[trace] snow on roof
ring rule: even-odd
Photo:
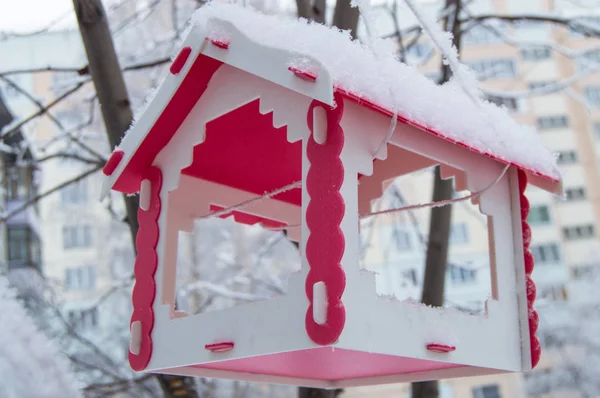
[[[555,156],[544,146],[534,128],[516,123],[505,109],[482,99],[477,105],[456,82],[452,81],[443,85],[437,85],[421,74],[416,68],[399,62],[394,53],[394,46],[388,41],[376,40],[376,56],[371,49],[351,39],[349,33],[304,20],[288,19],[263,14],[251,9],[220,2],[212,2],[200,8],[193,16],[191,25],[200,25],[210,38],[223,39],[227,34],[219,25],[212,23],[211,18],[217,18],[228,21],[254,41],[263,45],[287,50],[314,58],[327,69],[335,86],[392,111],[396,108],[399,114],[412,121],[433,130],[444,138],[462,143],[483,153],[530,170],[555,180],[561,179]],[[302,67],[302,59],[298,59],[298,65],[291,65]]]

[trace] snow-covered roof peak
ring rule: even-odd
[[[375,41],[376,52],[352,39],[348,33],[319,24],[277,16],[266,15],[248,8],[221,2],[212,2],[200,8],[193,16],[193,25],[202,27],[210,38],[221,39],[227,34],[218,24],[213,23],[214,19],[229,21],[252,40],[263,45],[305,55],[319,61],[331,76],[334,86],[386,109],[392,113],[396,109],[399,115],[451,141],[461,143],[479,152],[505,162],[514,164],[549,179],[557,181],[561,178],[556,162],[556,158],[543,144],[541,139],[532,127],[521,125],[514,121],[506,110],[484,100],[476,104],[455,81],[440,86],[430,81],[414,67],[400,63],[394,53],[394,46],[382,40]]]

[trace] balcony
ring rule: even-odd
[[[7,227],[11,228],[12,227],[26,226],[33,230],[40,237],[40,223],[37,208],[34,206],[29,206],[22,211],[9,218],[6,223]],[[9,214],[25,205],[28,199],[22,198],[12,199],[7,200],[6,208],[7,214]]]

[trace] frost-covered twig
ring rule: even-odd
[[[0,330],[1,342],[0,349],[0,370],[5,376],[0,384],[0,395],[4,397],[38,397],[42,398],[65,397],[76,397],[80,396],[78,389],[79,384],[72,374],[67,361],[61,355],[57,345],[38,330],[34,323],[26,313],[24,307],[16,300],[16,293],[4,276],[0,276]]]
[[[464,22],[494,20],[499,20],[516,23],[525,21],[542,22],[551,23],[563,25],[572,30],[577,25],[582,26],[589,33],[595,36],[600,36],[600,26],[585,21],[585,16],[562,17],[555,14],[549,14],[540,13],[536,14],[485,14],[475,15],[460,19]]]

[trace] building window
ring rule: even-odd
[[[577,152],[575,151],[561,151],[559,152],[558,153],[558,157],[557,162],[560,164],[573,164],[577,162]]]
[[[409,251],[412,247],[412,241],[410,233],[407,230],[395,227],[392,232],[395,245],[397,250],[402,251]]]
[[[576,60],[577,67],[580,71],[584,71],[592,67],[597,67],[600,62],[600,50],[590,50],[577,57]]]
[[[527,219],[528,223],[532,225],[544,225],[550,223],[550,213],[548,205],[540,205],[538,206],[531,206],[529,215]]]
[[[566,200],[570,201],[579,200],[583,200],[587,197],[586,196],[585,188],[581,187],[577,187],[579,188],[570,188],[565,190],[565,194]]]
[[[96,280],[95,268],[92,266],[80,266],[76,267],[68,267],[65,272],[65,285],[68,290],[90,290],[94,289]]]
[[[529,89],[532,90],[537,90],[547,88],[556,83],[553,81],[539,81],[537,82],[530,82],[528,85]]]
[[[90,226],[68,226],[63,228],[62,232],[63,234],[63,246],[65,249],[78,248],[88,248],[92,246],[92,231]]]
[[[17,97],[20,93],[15,87],[9,84],[6,84],[2,86],[1,90],[5,97],[8,99]]]
[[[72,87],[77,83],[80,76],[77,72],[56,72],[52,74],[51,91],[57,96],[62,94]]]
[[[579,279],[577,280],[584,279],[593,278],[595,273],[595,271],[597,268],[595,265],[583,264],[572,265],[571,270],[574,279]]]
[[[449,264],[449,271],[452,282],[458,284],[470,283],[476,281],[476,270],[463,267],[453,264]]]
[[[593,126],[593,131],[597,140],[598,138],[600,141],[600,123],[594,123]]]
[[[545,287],[540,289],[537,295],[538,298],[543,299],[554,301],[563,301],[567,299],[567,289],[563,286],[551,286],[549,287]]]
[[[596,36],[595,31],[590,31],[589,26],[596,26],[600,25],[600,17],[579,17],[572,22],[581,21],[580,23],[573,23],[569,25],[569,35],[573,37],[580,38],[591,36]]]
[[[29,199],[35,195],[37,191],[34,179],[34,169],[31,167],[18,167],[13,164],[8,166],[5,171],[6,189],[7,200]]]
[[[417,277],[416,270],[414,269],[410,269],[408,270],[404,270],[402,273],[402,277],[404,281],[409,282],[409,284],[413,286],[417,286]]]
[[[547,244],[533,245],[529,248],[534,257],[536,264],[541,264],[556,263],[560,261],[559,246],[555,243],[551,243]]]
[[[595,229],[593,225],[589,224],[590,225],[571,226],[567,227],[563,227],[563,235],[566,240],[573,240],[591,238],[595,236]]]
[[[452,224],[451,228],[449,240],[451,244],[465,244],[469,242],[468,225],[465,223],[459,223],[457,224]]]
[[[468,61],[465,63],[481,78],[512,78],[516,77],[516,62],[512,59],[484,59],[486,60]]]
[[[18,268],[28,266],[39,267],[41,263],[41,252],[39,239],[35,232],[28,227],[16,226],[8,226],[7,231],[9,268]]]
[[[491,385],[479,386],[473,388],[473,398],[501,398],[499,386],[495,384]]]
[[[521,55],[523,60],[530,61],[537,61],[549,59],[551,56],[551,52],[550,48],[546,47],[532,47],[528,48],[521,49]]]
[[[408,62],[418,62],[423,59],[429,56],[432,52],[432,46],[427,43],[416,43],[405,49],[405,56]]]
[[[85,203],[87,200],[87,185],[86,180],[82,180],[65,187],[61,191],[61,202],[64,204],[70,204]]]
[[[590,105],[600,105],[600,87],[596,86],[589,86],[584,88],[585,97],[587,101]]]
[[[542,117],[537,119],[537,125],[538,129],[545,129],[562,128],[568,126],[568,118],[565,116],[548,116]]]
[[[96,307],[84,310],[72,310],[68,312],[68,321],[71,326],[75,328],[91,329],[97,326],[98,322],[98,312]]]
[[[504,97],[492,96],[488,96],[486,99],[490,102],[494,103],[498,106],[506,108],[511,111],[517,111],[519,110],[519,106],[518,101],[516,98],[512,97]]]
[[[463,45],[489,44],[494,43],[498,43],[502,42],[501,34],[504,29],[503,26],[490,26],[481,24],[477,24],[469,28],[463,33],[461,38]]]

